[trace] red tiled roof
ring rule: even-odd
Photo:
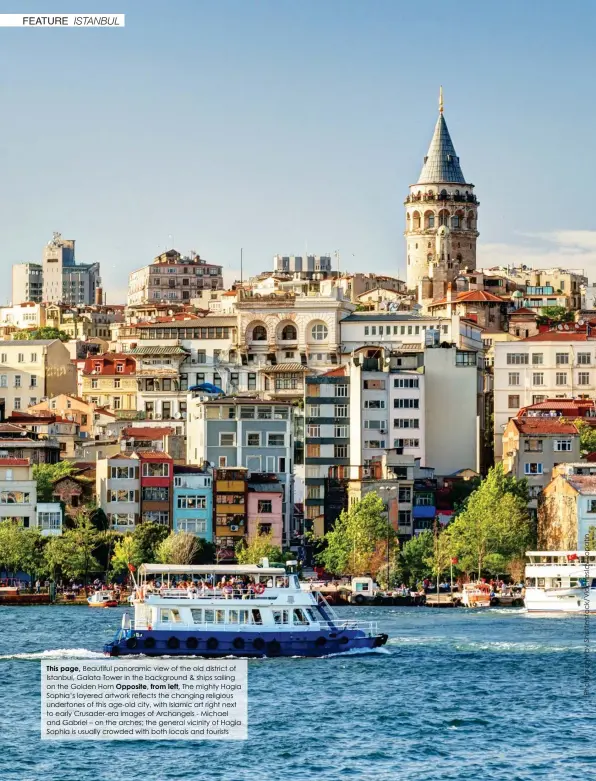
[[[504,302],[503,298],[483,290],[477,290],[458,293],[453,296],[451,303],[498,303],[500,304]],[[447,297],[443,297],[429,304],[429,307],[437,306],[447,303]]]
[[[526,410],[542,410],[546,411],[551,410],[565,412],[569,414],[578,414],[589,409],[595,409],[594,401],[587,399],[559,399],[555,398],[523,407],[519,411],[516,417],[526,417]]]
[[[587,335],[585,331],[576,331],[575,329],[572,331],[557,331],[545,331],[520,340],[526,342],[546,342],[550,341],[559,342],[583,342],[587,341]]]
[[[0,458],[0,467],[7,467],[30,466],[30,459],[24,458]]]
[[[346,366],[341,366],[334,369],[328,371],[318,376],[331,377],[343,377],[347,375]],[[308,378],[307,381],[308,383]]]
[[[172,457],[166,453],[162,451],[139,451],[137,454],[141,461],[147,460],[156,461],[154,460],[173,461]]]
[[[513,317],[517,315],[530,315],[535,318],[538,314],[536,312],[526,307],[522,307],[509,313],[509,318]]]
[[[527,435],[579,435],[578,430],[574,424],[569,422],[564,422],[559,418],[552,418],[526,417],[524,418],[513,418],[512,422],[518,430],[520,434]]]
[[[174,433],[174,429],[170,427],[132,427],[127,427],[122,430],[122,435],[124,438],[147,439],[160,439]]]
[[[592,475],[571,475],[566,479],[572,487],[582,494],[596,494],[596,476]]]

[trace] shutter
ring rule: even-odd
[[[139,490],[135,490],[135,502],[138,503],[139,501]]]

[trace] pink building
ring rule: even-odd
[[[272,544],[281,547],[283,539],[283,487],[276,478],[271,475],[254,474],[248,484],[248,501],[247,505],[248,535],[249,541],[253,539],[260,534],[272,534]]]

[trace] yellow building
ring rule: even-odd
[[[82,398],[93,405],[110,409],[118,417],[125,417],[137,409],[137,395],[136,362],[130,355],[117,353],[106,353],[102,355],[87,358],[82,372]]]

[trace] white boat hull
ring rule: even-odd
[[[526,589],[524,601],[528,612],[547,612],[582,613],[586,612],[596,613],[596,588],[585,589],[560,589],[559,593],[554,589],[530,588]]]

